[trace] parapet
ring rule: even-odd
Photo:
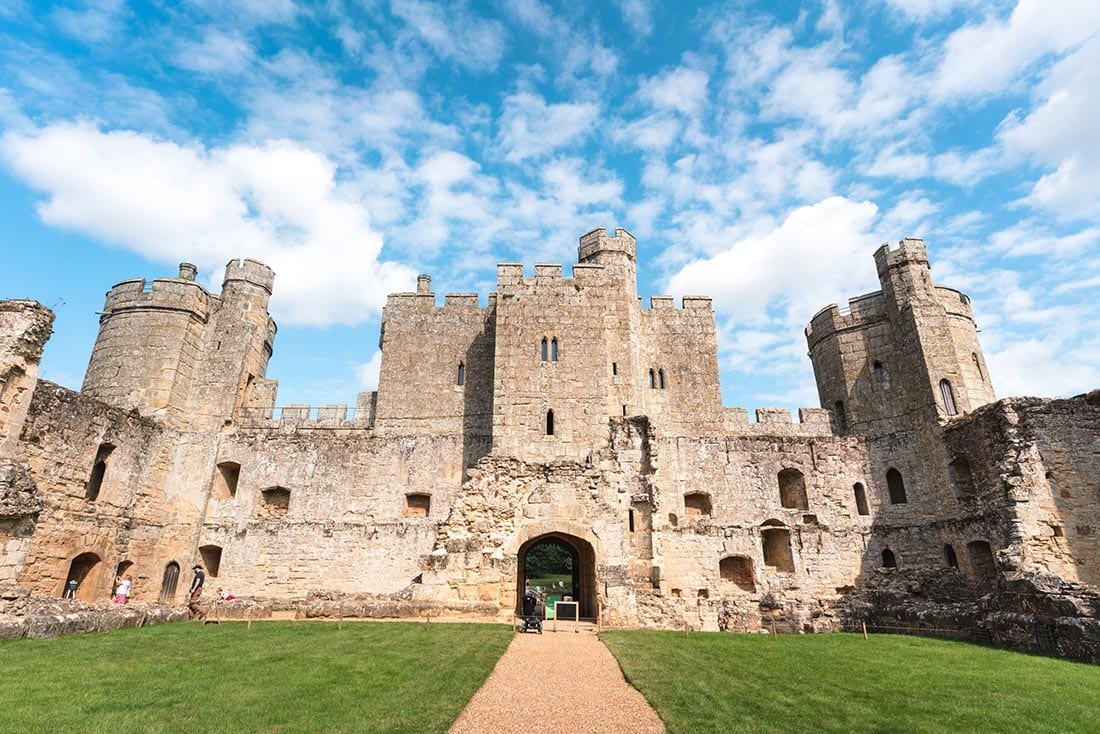
[[[159,310],[184,312],[201,321],[206,321],[209,308],[209,294],[195,281],[184,278],[157,278],[148,285],[144,279],[134,279],[123,281],[117,284],[107,293],[102,318],[107,318],[115,313],[136,310]]]
[[[899,242],[899,246],[895,250],[890,249],[889,243],[885,243],[873,254],[880,279],[889,269],[906,264],[922,265],[927,269],[929,265],[927,251],[922,239],[910,237],[906,237]]]
[[[849,299],[846,309],[841,309],[834,303],[815,314],[805,330],[807,341],[811,349],[822,340],[838,332],[870,325],[886,318],[885,301],[881,290]]]
[[[622,228],[615,229],[612,235],[608,236],[604,227],[600,227],[587,232],[579,238],[578,257],[579,262],[586,262],[601,252],[618,252],[627,255],[630,261],[636,261],[636,238],[626,230]]]
[[[727,433],[739,436],[777,436],[820,437],[833,435],[829,411],[821,408],[801,408],[798,412],[799,422],[793,421],[790,411],[785,408],[762,408],[755,411],[756,422],[749,422],[748,413],[744,408],[724,408],[724,427]]]
[[[232,281],[242,281],[262,288],[270,295],[273,289],[274,277],[274,271],[266,265],[258,261],[250,259],[236,259],[231,261],[226,265],[223,289]]]

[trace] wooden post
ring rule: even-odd
[[[427,613],[425,623],[425,630],[428,630],[430,627],[430,609]]]
[[[342,630],[343,618],[343,611],[341,606],[339,613],[338,620],[338,631]]]
[[[777,639],[777,635],[775,622],[773,621],[772,620],[771,627],[773,639]]]
[[[865,640],[869,639],[868,636],[867,628],[865,620],[864,622],[863,620],[862,625],[863,636]]]
[[[247,620],[246,629],[251,631],[253,611],[251,607],[249,607],[247,615]]]

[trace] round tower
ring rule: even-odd
[[[84,393],[118,407],[135,408],[147,412],[183,405],[192,380],[209,308],[209,295],[194,280],[193,266],[182,264],[178,278],[160,278],[148,283],[143,279],[122,281],[109,291],[101,314],[99,331],[82,387]]]

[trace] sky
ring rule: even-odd
[[[1100,386],[1100,1],[1081,0],[882,0],[700,3],[627,0],[589,4],[518,0],[487,2],[239,0],[0,2],[0,298],[34,298],[58,314],[39,376],[78,390],[95,338],[104,293],[129,278],[175,277],[180,261],[198,264],[200,281],[217,292],[222,268],[233,257],[257,258],[277,271],[271,310],[280,327],[267,377],[279,380],[278,403],[348,403],[377,384],[379,319],[387,293],[414,290],[417,273],[429,273],[435,293],[494,291],[497,263],[575,262],[578,236],[596,227],[624,227],[637,237],[640,295],[706,294],[714,297],[724,403],[749,409],[819,405],[802,329],[820,308],[878,289],[872,254],[882,244],[915,235],[926,241],[934,280],[970,294],[997,395],[1071,396]]]

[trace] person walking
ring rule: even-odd
[[[190,593],[188,605],[188,615],[189,619],[204,619],[206,615],[199,602],[202,595],[205,578],[205,573],[201,564],[197,564],[193,567],[194,577],[190,589]]]

